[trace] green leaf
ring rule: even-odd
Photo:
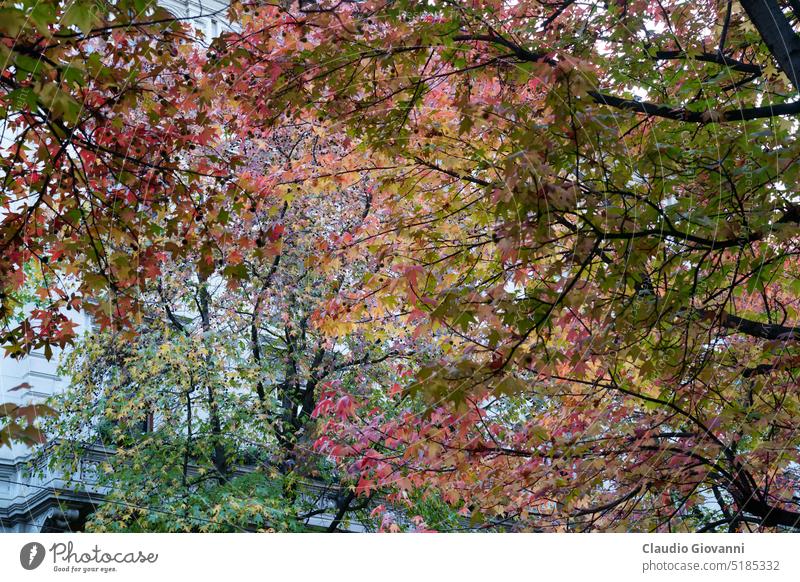
[[[63,17],[62,22],[65,26],[76,26],[83,34],[87,34],[91,31],[93,26],[97,19],[96,13],[97,9],[93,3],[79,2],[73,2],[67,9]]]

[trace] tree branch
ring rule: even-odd
[[[800,101],[749,108],[730,109],[721,111],[691,111],[681,107],[675,107],[643,101],[622,98],[596,91],[591,91],[587,93],[598,103],[621,109],[679,121],[698,123],[714,123],[744,121],[786,115],[793,115],[800,114]]]
[[[763,323],[726,313],[723,313],[718,316],[718,322],[721,327],[758,338],[770,340],[774,340],[795,341],[800,340],[800,327],[788,326],[776,324]],[[717,313],[709,310],[702,312],[705,317],[717,317]]]
[[[800,37],[795,33],[777,1],[773,0],[739,0],[742,6],[764,42],[782,70],[796,89],[800,89]]]
[[[655,60],[682,60],[693,59],[698,61],[714,63],[726,66],[733,70],[746,73],[759,75],[762,73],[762,69],[759,65],[747,63],[727,57],[719,53],[702,53],[698,55],[688,56],[684,51],[678,50],[662,50],[655,53]]]

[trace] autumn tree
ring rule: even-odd
[[[205,53],[193,50],[181,26],[144,5],[147,22],[129,18],[129,4],[97,4],[76,22],[62,3],[5,7],[3,102],[17,134],[4,156],[4,305],[20,287],[23,264],[31,260],[52,270],[41,294],[50,304],[6,328],[5,343],[13,353],[71,338],[64,307],[89,307],[104,325],[135,328],[144,312],[141,303],[168,265],[190,264],[200,288],[216,278],[257,293],[281,253],[246,258],[271,236],[254,226],[254,213],[281,214],[281,196],[310,205],[326,181],[357,184],[347,202],[361,204],[307,257],[328,276],[358,267],[359,277],[320,291],[307,328],[329,343],[393,339],[414,345],[414,357],[383,390],[335,383],[279,426],[292,433],[305,414],[323,419],[314,448],[358,476],[357,494],[390,489],[392,502],[423,498],[442,501],[479,527],[552,530],[689,530],[796,529],[799,523],[797,464],[797,274],[796,119],[800,41],[795,3],[775,0],[574,2],[407,0],[233,3],[229,15],[242,29],[216,40]],[[291,123],[338,146],[255,175],[246,166],[256,145]],[[287,295],[305,283],[289,279]],[[294,228],[286,219],[280,238]]]
[[[356,499],[354,479],[312,448],[317,406],[325,407],[333,384],[345,386],[354,393],[382,389],[394,375],[391,364],[405,355],[405,345],[388,337],[382,342],[355,332],[335,339],[318,331],[314,319],[329,297],[358,285],[365,267],[363,260],[336,265],[316,260],[323,246],[334,244],[342,226],[358,224],[365,217],[365,184],[316,180],[313,185],[273,182],[301,162],[305,172],[312,172],[317,158],[330,154],[337,144],[315,135],[310,126],[274,129],[269,138],[244,145],[245,179],[264,188],[257,202],[245,209],[223,208],[215,239],[215,262],[206,262],[204,248],[184,251],[181,261],[161,260],[159,279],[139,288],[137,324],[116,330],[108,329],[83,336],[62,367],[72,385],[51,404],[59,415],[45,431],[55,443],[42,451],[50,467],[79,478],[73,485],[106,488],[103,501],[89,519],[89,526],[96,531],[172,531],[303,530],[307,519],[328,514],[327,530],[335,531],[356,515],[369,522],[370,499]],[[355,404],[350,396],[330,403],[334,413],[345,419]],[[195,201],[201,210],[216,195],[213,189]],[[88,483],[81,468],[93,459],[96,466]]]
[[[101,322],[131,323],[136,313],[137,285],[160,275],[158,265],[168,238],[195,242],[196,222],[192,196],[210,179],[232,188],[230,176],[217,170],[208,158],[192,159],[191,150],[207,146],[219,125],[206,124],[210,91],[198,90],[192,76],[197,54],[190,29],[150,1],[111,2],[5,2],[0,5],[0,108],[3,134],[0,169],[3,186],[0,196],[0,328],[5,355],[18,358],[39,347],[50,358],[53,346],[64,347],[75,338],[75,324],[69,316],[73,310],[88,310]],[[20,438],[21,410],[9,404],[3,408],[2,417],[12,420],[2,428],[2,437]],[[164,219],[158,226],[151,219],[154,215]]]
[[[242,8],[245,34],[233,40],[224,64],[230,68],[273,67],[276,73],[262,81],[267,99],[256,115],[264,123],[278,103],[289,103],[299,112],[324,112],[332,132],[343,126],[388,169],[380,173],[379,221],[353,233],[353,252],[375,252],[383,264],[356,304],[374,313],[403,312],[406,325],[441,348],[434,362],[422,358],[398,406],[416,395],[429,403],[430,414],[389,422],[379,410],[360,428],[334,422],[362,475],[362,488],[391,483],[399,492],[433,488],[479,524],[500,520],[522,528],[651,530],[787,528],[798,527],[796,384],[797,254],[796,143],[798,15],[792,2],[453,2],[445,1],[295,4],[287,13],[270,6]]]

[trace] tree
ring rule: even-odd
[[[358,476],[357,494],[394,490],[389,500],[440,500],[478,526],[552,530],[693,530],[799,527],[797,462],[797,273],[796,120],[800,41],[795,3],[770,0],[727,2],[572,2],[410,0],[332,1],[271,4],[233,3],[229,14],[243,30],[216,40],[205,55],[190,49],[173,22],[157,40],[139,26],[114,40],[96,90],[110,92],[119,62],[141,61],[127,100],[107,99],[91,119],[71,122],[69,143],[47,124],[40,96],[20,107],[17,144],[36,144],[24,157],[12,146],[4,164],[15,194],[7,197],[3,228],[11,251],[6,287],[18,290],[20,265],[32,258],[57,272],[80,274],[77,295],[55,282],[43,286],[54,306],[8,332],[6,342],[19,354],[38,342],[69,341],[58,308],[89,296],[103,324],[134,325],[145,286],[184,259],[195,265],[199,283],[217,273],[234,287],[259,289],[277,256],[258,254],[249,270],[235,252],[256,247],[266,234],[248,223],[255,211],[280,213],[282,200],[313,202],[319,184],[347,183],[360,202],[308,257],[325,273],[357,268],[361,280],[323,291],[308,321],[334,343],[392,336],[415,347],[401,380],[374,391],[368,383],[325,386],[311,409],[324,421],[315,446]],[[277,136],[288,126],[337,144],[318,155],[295,160],[290,139],[286,165],[255,174],[247,170],[253,145]],[[70,34],[67,54],[89,63],[92,30],[108,30],[108,13],[100,11],[81,33]],[[85,180],[73,168],[75,146],[92,160]],[[40,46],[43,33],[26,24],[21,46]],[[75,82],[68,94],[79,103],[91,96]],[[135,243],[135,268],[118,247]],[[36,71],[13,82],[38,87]],[[39,225],[27,238],[21,234],[28,223]],[[243,225],[232,236],[227,221]],[[125,213],[111,200],[127,200]],[[4,77],[19,77],[16,64]]]
[[[223,259],[205,264],[203,249],[187,251],[181,262],[161,261],[161,278],[139,289],[140,324],[120,330],[109,329],[84,336],[66,360],[63,371],[71,386],[52,403],[59,416],[46,427],[53,444],[43,450],[50,467],[79,478],[73,486],[85,486],[82,467],[94,459],[97,466],[88,485],[107,490],[102,503],[90,517],[88,526],[97,531],[214,531],[263,530],[298,531],[306,528],[305,519],[325,513],[330,515],[329,531],[336,531],[356,514],[368,522],[370,500],[356,500],[351,477],[310,449],[316,422],[311,412],[323,402],[332,383],[348,385],[355,393],[382,386],[393,375],[389,364],[403,355],[400,341],[366,342],[357,332],[336,340],[317,332],[311,319],[332,291],[357,284],[363,265],[356,261],[333,270],[315,262],[315,254],[339,226],[364,215],[359,183],[348,187],[318,184],[295,201],[288,194],[298,188],[290,185],[283,194],[266,195],[244,215],[231,211],[215,250]],[[332,146],[322,139],[310,140],[306,131],[286,129],[247,152],[249,179],[266,180],[286,164],[323,154]],[[345,400],[335,403],[337,414],[344,414],[349,406]]]
[[[795,132],[798,13],[778,2],[454,3],[409,1],[314,5],[280,21],[289,40],[278,42],[262,33],[275,14],[267,8],[245,23],[248,49],[260,63],[293,62],[268,84],[270,97],[304,111],[325,111],[338,127],[344,122],[390,170],[382,174],[382,222],[353,235],[382,257],[383,271],[371,280],[364,297],[379,297],[377,310],[404,305],[406,323],[439,345],[439,353],[421,364],[407,394],[419,394],[430,403],[430,416],[387,423],[379,410],[366,424],[374,433],[341,425],[341,432],[363,474],[362,487],[392,483],[402,491],[432,487],[482,524],[496,518],[539,529],[688,529],[797,527],[796,344],[797,201],[791,189],[798,168]]]
[[[103,290],[122,300],[116,316],[124,319],[131,300],[123,297],[147,274],[153,277],[159,248],[139,248],[137,240],[154,235],[140,219],[152,213],[184,217],[201,174],[214,174],[207,162],[185,170],[184,156],[213,133],[197,125],[205,122],[201,104],[208,101],[199,94],[188,113],[187,100],[192,92],[190,74],[176,77],[172,64],[191,72],[191,37],[164,10],[147,1],[109,3],[52,1],[4,4],[1,33],[3,70],[0,84],[4,123],[2,218],[2,309],[6,354],[24,354],[33,348],[57,344],[63,347],[73,336],[73,326],[62,310],[82,307],[83,295],[93,296],[98,316],[104,312],[104,302],[96,300]],[[42,306],[8,327],[16,307],[15,292],[25,284],[23,266],[31,260],[43,265]],[[132,265],[127,254],[106,255],[104,246],[111,240],[124,240],[138,260]],[[167,201],[159,192],[168,187],[174,195]],[[113,315],[105,303],[106,318]]]

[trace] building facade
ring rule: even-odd
[[[91,493],[79,493],[66,488],[63,476],[47,472],[41,475],[34,464],[37,451],[22,443],[14,443],[0,448],[0,532],[28,532],[69,531],[71,526],[75,527],[92,509]],[[58,374],[59,349],[54,349],[54,355],[49,361],[41,350],[34,351],[24,358],[17,360],[8,357],[0,359],[0,402],[15,404],[21,406],[43,402],[66,386],[66,380]],[[85,328],[88,322],[81,316],[78,322]]]

